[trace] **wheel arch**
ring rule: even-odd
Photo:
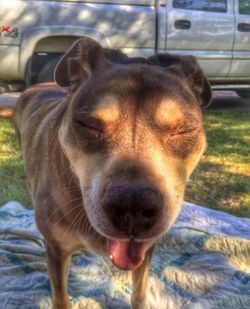
[[[33,55],[37,52],[47,52],[47,53],[55,51],[62,52],[62,53],[71,45],[73,41],[81,37],[87,36],[92,38],[96,40],[106,47],[110,46],[110,42],[104,34],[93,29],[81,27],[40,27],[38,28],[32,29],[24,33],[21,43],[20,50],[20,58],[19,62],[20,66],[19,71],[24,80],[26,79],[27,73],[29,69],[29,62]]]

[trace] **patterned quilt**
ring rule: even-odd
[[[233,309],[250,308],[250,219],[238,218],[225,213],[204,208],[193,204],[185,203],[177,221],[171,231],[161,239],[157,246],[152,262],[147,293],[148,308],[155,309]],[[34,211],[25,209],[18,202],[10,202],[0,208],[0,309],[24,309],[51,308],[51,291],[46,269],[44,241],[36,226],[34,219]],[[129,272],[119,271],[106,259],[87,251],[76,253],[73,258],[69,276],[69,292],[74,308],[96,309],[101,308],[109,309],[130,308],[129,301],[132,287]]]

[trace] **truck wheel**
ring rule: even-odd
[[[36,80],[37,84],[38,83],[50,82],[54,80],[54,70],[61,57],[62,56],[58,56],[54,58],[47,62],[38,74]]]
[[[26,71],[25,80],[26,88],[30,87],[33,83],[33,75],[31,69],[31,59],[30,59],[27,64]]]
[[[250,98],[250,90],[237,90],[236,93],[242,98],[247,98],[245,99]]]

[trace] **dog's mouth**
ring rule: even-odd
[[[141,264],[144,259],[146,248],[146,242],[144,241],[136,241],[132,239],[128,241],[113,239],[109,241],[109,254],[112,261],[114,265],[120,269],[125,270],[132,270],[136,268]]]

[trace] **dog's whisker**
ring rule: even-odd
[[[82,205],[80,204],[78,204],[73,207],[68,211],[61,217],[60,218],[59,220],[54,223],[55,225],[56,226],[60,221],[61,223],[61,220],[71,213],[71,212],[75,210]]]
[[[77,230],[76,228],[79,222],[81,222],[81,216],[78,216],[77,214],[76,219],[76,221],[74,218],[73,224],[70,226],[69,231],[69,237],[70,239],[73,234],[73,232],[76,232]]]
[[[73,203],[74,202],[82,201],[82,197],[79,197],[72,199],[68,201],[62,205],[63,208],[68,205]],[[80,205],[79,203],[78,206]]]
[[[90,221],[87,221],[85,226],[84,229],[84,236],[85,234],[88,238],[89,236],[89,232],[91,228],[91,226],[89,222]]]
[[[90,189],[89,186],[84,187],[78,186],[68,186],[70,187],[66,187],[66,189],[62,192],[66,194],[67,193],[73,193],[79,191],[86,191]]]
[[[56,215],[57,212],[61,211],[61,208],[56,209],[47,219],[46,222],[49,223],[49,222],[52,218],[55,214]],[[80,198],[76,199],[74,199],[70,201],[69,201],[62,206],[64,206],[69,204],[74,201],[78,201],[82,199]],[[76,208],[77,207],[75,206],[80,207],[78,206],[82,204],[78,204],[77,206],[76,204],[73,208],[72,207],[70,211]],[[68,214],[67,212],[63,217]]]
[[[75,231],[76,233],[79,232],[79,228],[81,225],[82,219],[83,219],[80,215],[79,218],[77,222]],[[73,234],[73,231],[72,232]]]
[[[80,229],[79,233],[83,233],[81,234],[84,235],[87,239],[89,235],[88,233],[88,230],[90,226],[90,224],[88,220],[84,220],[80,221],[82,222],[82,225],[80,225]],[[85,214],[87,213],[83,213],[82,218],[84,219],[84,217],[88,216]]]
[[[62,210],[59,208],[56,209],[56,210],[51,213],[53,214],[50,214],[46,221],[48,224],[51,218],[52,220],[52,217],[58,212]]]
[[[71,227],[72,229],[76,221],[77,222],[79,219],[79,217],[77,213],[74,218],[70,224],[65,231],[62,238],[64,238],[66,236],[67,232],[71,230]]]
[[[79,223],[78,223],[76,231],[79,232],[80,230],[81,223],[83,218],[80,216],[79,217]]]
[[[67,205],[71,204],[72,202],[81,201],[82,201],[82,197],[79,197],[68,201],[61,206],[64,207]],[[61,211],[61,208],[56,209],[49,217],[48,217],[46,222],[48,223],[52,218],[58,211]],[[80,207],[78,206],[82,204],[80,204],[74,206]],[[67,215],[66,213],[65,215]]]

